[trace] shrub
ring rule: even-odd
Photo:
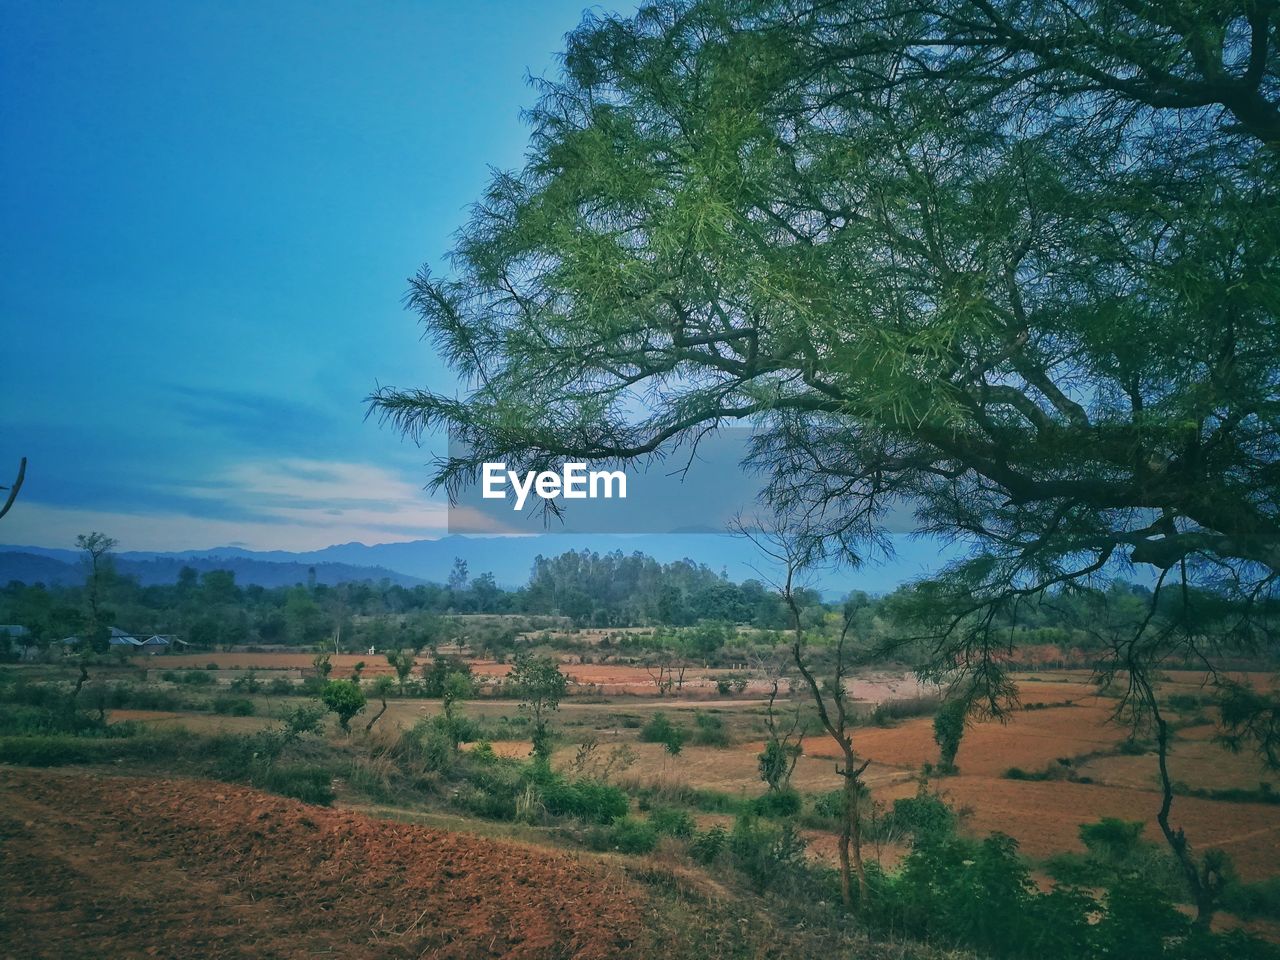
[[[608,831],[606,848],[626,854],[645,854],[653,851],[658,841],[658,832],[651,823],[627,816],[617,820]]]
[[[800,812],[802,801],[798,792],[790,788],[786,788],[767,792],[754,800],[751,805],[752,811],[761,816],[777,818],[794,816]]]
[[[275,676],[267,683],[267,690],[270,694],[277,695],[288,695],[294,692],[294,685],[288,677],[280,676]]]
[[[629,809],[629,800],[622,790],[612,785],[590,780],[567,781],[558,775],[553,774],[549,777],[538,777],[538,784],[541,790],[543,804],[548,813],[558,816],[571,816],[585,821],[603,824],[609,824],[625,816]]]
[[[253,780],[254,786],[308,803],[327,806],[332,804],[334,797],[331,774],[328,769],[316,766],[300,765],[273,765],[266,768]]]
[[[650,719],[641,729],[639,738],[642,742],[665,743],[670,739],[677,728],[673,725],[665,713],[659,711],[654,713]]]
[[[676,808],[666,807],[655,807],[650,811],[649,822],[659,834],[684,839],[692,838],[695,831],[695,822],[688,812]]]
[[[793,874],[803,867],[805,842],[799,835],[790,821],[785,821],[779,826],[763,823],[752,813],[738,815],[729,839],[729,848],[736,864],[757,891],[763,891],[776,882]]]
[[[1246,919],[1263,918],[1280,920],[1280,877],[1273,877],[1254,883],[1233,883],[1224,892],[1222,903],[1223,908]]]
[[[729,747],[730,740],[722,719],[718,715],[697,711],[695,715],[695,727],[693,742],[698,745],[716,747]]]
[[[209,686],[216,684],[216,679],[207,673],[196,670],[188,670],[181,674],[179,680],[183,684],[193,686]],[[217,669],[216,665],[210,664],[208,669]]]
[[[1086,848],[1091,852],[1114,862],[1124,861],[1132,856],[1138,848],[1145,823],[1141,821],[1127,821],[1110,817],[1104,817],[1095,823],[1079,825],[1079,835]]]
[[[718,824],[711,827],[708,831],[700,833],[693,837],[689,845],[690,855],[699,862],[705,865],[709,865],[717,860],[728,844],[728,833],[723,826]]]
[[[246,698],[220,697],[213,701],[213,711],[220,715],[243,716],[252,716],[257,711],[253,702]]]
[[[79,737],[65,734],[50,734],[33,736],[0,737],[0,763],[8,763],[38,767],[50,767],[71,764],[99,762],[121,758],[128,752],[128,744],[121,739]]]
[[[1011,767],[1006,770],[1004,776],[1008,779],[1024,781],[1043,781],[1049,779],[1048,773],[1044,771],[1036,772],[1028,772],[1018,767]]]
[[[844,795],[842,790],[837,789],[814,797],[813,804],[814,813],[821,817],[835,819],[843,818],[844,812]]]
[[[261,691],[262,684],[258,679],[255,672],[251,670],[246,673],[232,680],[229,686],[233,692],[246,693],[256,693]]]
[[[928,792],[927,785],[922,781],[914,797],[901,798],[894,801],[891,816],[894,826],[901,831],[909,833],[919,842],[948,838],[954,835],[957,818],[955,811],[937,795]]]
[[[332,680],[326,682],[321,692],[321,700],[330,711],[337,715],[341,727],[345,732],[350,730],[350,720],[365,707],[366,702],[365,695],[358,684],[349,680]]]

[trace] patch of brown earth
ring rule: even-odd
[[[188,957],[235,958],[343,956],[369,958],[601,958],[636,955],[644,896],[615,873],[565,854],[316,807],[242,787],[192,780],[156,780],[0,768],[0,938],[5,956],[76,958]]]

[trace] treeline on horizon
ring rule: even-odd
[[[527,585],[504,590],[487,571],[472,577],[464,560],[456,560],[446,583],[407,587],[384,580],[325,585],[314,581],[276,588],[237,584],[233,571],[181,569],[175,584],[144,585],[106,565],[100,573],[102,615],[109,624],[140,634],[175,634],[194,646],[208,648],[235,645],[284,645],[307,647],[332,644],[336,635],[343,649],[416,649],[459,640],[477,642],[493,652],[513,643],[518,630],[559,625],[582,628],[722,626],[722,645],[730,641],[734,625],[774,634],[773,643],[792,626],[789,611],[775,589],[758,579],[736,582],[691,558],[663,564],[645,554],[583,550],[536,558]],[[25,626],[31,634],[10,644],[43,647],[88,630],[91,619],[87,587],[13,583],[0,589],[0,622]],[[908,585],[882,598],[857,591],[838,601],[827,601],[814,589],[795,590],[805,631],[820,636],[845,604],[857,607],[857,631],[867,641],[892,633],[900,605],[917,588]],[[1088,631],[1077,626],[1084,618],[1078,602],[1065,593],[1049,602],[1030,604],[1007,622],[1012,644],[1091,648]],[[1108,592],[1111,604],[1139,602],[1151,595],[1147,587],[1115,581]],[[457,616],[478,614],[544,618],[508,624],[493,620],[459,621]]]

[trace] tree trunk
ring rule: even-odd
[[[388,707],[387,700],[383,697],[381,700],[381,708],[370,720],[367,724],[365,730],[368,733],[374,725],[386,711]]]
[[[1168,725],[1156,708],[1153,713],[1157,731],[1158,765],[1162,790],[1162,803],[1157,816],[1157,822],[1183,873],[1196,906],[1195,926],[1208,931],[1216,908],[1214,890],[1209,877],[1202,878],[1188,847],[1182,828],[1172,829],[1169,819],[1174,795],[1167,767],[1168,739]]]
[[[851,907],[850,872],[850,859],[852,859],[852,871],[857,880],[860,906],[865,905],[868,893],[864,866],[862,857],[861,816],[858,801],[858,788],[861,774],[868,764],[864,763],[855,769],[854,765],[855,759],[851,749],[846,747],[845,753],[844,784],[844,820],[841,833],[842,896],[846,907]]]
[[[89,674],[85,665],[82,661],[79,665],[81,671],[70,698],[74,701],[78,696],[84,684],[89,678]]]

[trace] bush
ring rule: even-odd
[[[665,713],[659,711],[654,713],[650,719],[641,729],[639,738],[642,742],[661,743],[667,743],[676,732],[677,728],[671,722]]]
[[[705,865],[709,865],[717,860],[728,844],[728,833],[723,826],[717,824],[705,832],[699,833],[692,839],[689,845],[690,855],[699,862]]]
[[[280,676],[275,676],[267,683],[267,691],[273,695],[289,695],[293,693],[294,689],[294,685],[288,677]]]
[[[692,838],[695,831],[695,822],[688,812],[676,808],[666,807],[654,807],[649,814],[649,822],[659,834],[684,839]]]
[[[350,680],[331,680],[326,682],[321,690],[320,698],[326,707],[338,717],[340,727],[345,731],[349,731],[350,720],[366,706],[365,695],[358,684]]]
[[[1280,877],[1272,877],[1265,880],[1253,883],[1235,883],[1230,885],[1224,893],[1222,904],[1222,908],[1245,919],[1265,918],[1280,921]]]
[[[890,816],[894,827],[899,831],[910,833],[917,842],[949,838],[954,835],[957,821],[957,814],[948,804],[935,794],[929,793],[926,784],[922,782],[915,797],[895,799]]]
[[[800,812],[802,804],[800,794],[791,787],[779,790],[766,792],[751,802],[751,808],[754,813],[766,817],[777,818],[794,816]]]
[[[660,836],[651,823],[627,816],[619,819],[608,829],[594,831],[588,838],[588,843],[594,850],[613,850],[626,854],[644,854],[654,851]]]
[[[728,747],[730,743],[729,735],[724,726],[723,720],[718,715],[697,711],[695,715],[695,727],[693,742],[698,745],[716,747]]]
[[[556,816],[571,816],[585,821],[602,824],[609,824],[625,816],[629,809],[629,800],[622,790],[612,785],[590,780],[567,781],[558,775],[553,774],[549,777],[541,776],[534,779],[541,791],[542,802],[547,812]]]
[[[1044,771],[1038,772],[1028,772],[1018,767],[1011,767],[1006,770],[1004,776],[1008,779],[1024,781],[1043,781],[1049,779],[1048,773]]]
[[[246,693],[250,694],[260,692],[263,684],[258,679],[255,672],[251,670],[246,673],[232,680],[229,686],[233,692]]]
[[[784,821],[780,826],[764,823],[751,813],[738,815],[729,839],[729,847],[736,865],[746,876],[756,890],[761,892],[780,880],[787,879],[803,868],[805,843],[790,821]]]
[[[247,698],[219,697],[213,701],[213,711],[219,715],[242,716],[253,716],[256,712],[255,704]]]
[[[457,749],[449,734],[431,719],[424,719],[418,721],[412,729],[402,733],[398,742],[397,751],[402,755],[421,764],[427,772],[446,773],[453,767],[457,757]]]
[[[1079,835],[1087,850],[1086,854],[1062,853],[1049,858],[1046,867],[1051,876],[1063,883],[1103,888],[1115,884],[1123,878],[1137,878],[1145,885],[1167,897],[1177,898],[1184,894],[1184,882],[1177,863],[1166,849],[1141,839],[1145,824],[1112,818],[1102,818],[1094,823],[1079,826]]]
[[[207,673],[196,670],[187,670],[179,676],[179,682],[186,685],[195,686],[208,686],[216,684],[216,679]],[[217,668],[215,664],[210,664],[208,669],[216,670]]]
[[[50,767],[71,764],[99,762],[121,758],[127,754],[129,746],[124,739],[81,737],[64,734],[49,734],[32,736],[0,737],[0,762],[37,767]]]
[[[332,774],[328,769],[316,766],[300,765],[274,765],[267,767],[257,776],[253,778],[253,786],[308,803],[327,806],[331,805],[335,797],[332,785]]]

